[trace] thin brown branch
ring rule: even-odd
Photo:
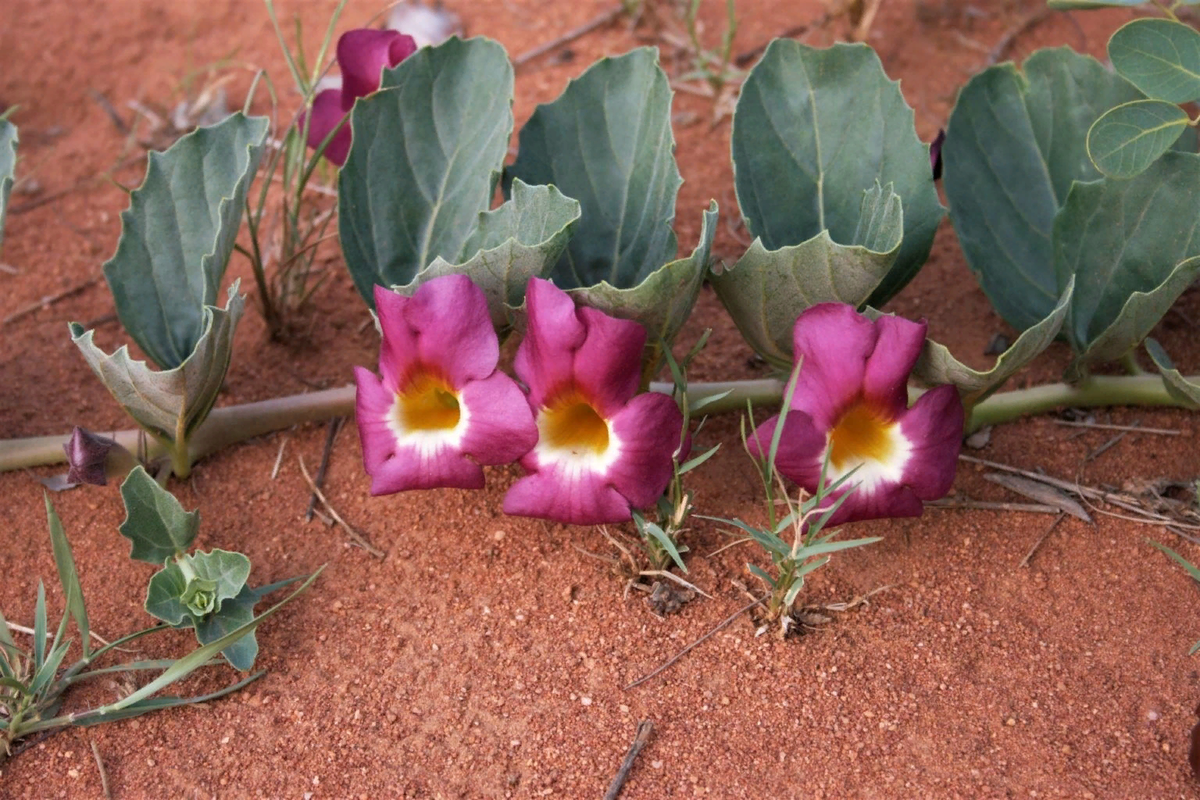
[[[749,611],[756,606],[761,604],[768,598],[764,596],[756,599],[731,615],[697,640],[688,645],[667,661],[651,672],[628,685],[624,687],[626,691],[634,688],[650,680],[665,671],[693,649],[726,627],[743,614]]]
[[[604,796],[604,800],[615,800],[619,797],[630,772],[638,755],[647,743],[653,731],[653,722],[649,719],[641,721],[638,725],[635,737],[617,773]]]
[[[379,558],[385,558],[385,553],[372,546],[369,541],[352,526],[344,520],[341,516],[330,504],[308,473],[302,457],[298,457],[299,466],[306,483],[328,513],[358,545],[369,553]]]

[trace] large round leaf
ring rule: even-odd
[[[1173,103],[1185,103],[1200,99],[1200,33],[1188,25],[1172,20],[1146,18],[1132,21],[1116,31],[1108,43],[1108,53],[1115,70],[1145,93],[1148,97]]]
[[[1074,276],[1075,290],[1066,330],[1078,358],[1072,370],[1077,376],[1087,364],[1118,359],[1141,342],[1200,271],[1200,208],[1196,203],[1196,191],[1200,183],[1200,155],[1171,152],[1133,180],[1108,179],[1074,186],[1056,219],[1053,233],[1058,280],[1064,285]]]
[[[569,84],[558,100],[538,107],[520,133],[518,159],[504,172],[506,194],[516,177],[528,184],[551,184],[582,205],[580,226],[550,276],[560,288],[593,286],[603,281],[620,290],[635,287],[676,255],[677,241],[672,227],[677,191],[682,182],[674,157],[674,141],[670,123],[671,91],[653,48],[641,48],[619,57],[602,59]]]
[[[339,178],[339,233],[345,260],[360,294],[373,307],[373,285],[407,285],[438,257],[457,264],[482,212],[488,211],[512,130],[513,71],[504,49],[491,39],[451,39],[436,47],[422,49],[384,73],[380,91],[357,101],[351,114],[352,146]]]
[[[860,221],[863,193],[877,184],[891,184],[903,207],[903,242],[887,273],[873,290],[871,305],[880,306],[911,280],[927,258],[938,222],[943,214],[929,168],[928,149],[915,134],[912,111],[905,102],[897,83],[888,79],[875,52],[865,45],[838,45],[822,51],[788,39],[773,41],[743,86],[733,122],[732,147],[737,197],[748,228],[767,251],[800,245],[827,231],[832,243],[851,245]]]
[[[1090,181],[1101,177],[1086,151],[1086,134],[1093,122],[1111,107],[1142,98],[1137,89],[1090,57],[1063,48],[1036,52],[1023,64],[1023,75],[1012,63],[993,67],[974,77],[962,91],[950,119],[943,154],[945,188],[955,228],[968,261],[995,310],[1019,331],[1029,328],[1047,318],[1058,303],[1060,285],[1055,275],[1051,237],[1055,216],[1075,181]]]
[[[1115,178],[1130,178],[1140,173],[1169,149],[1189,124],[1189,116],[1180,107],[1172,103],[1159,100],[1144,99],[1123,104],[1111,109],[1098,119],[1088,132],[1087,145],[1089,155],[1098,169],[1107,176]]]

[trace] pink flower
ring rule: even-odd
[[[336,59],[342,72],[342,85],[340,89],[327,89],[317,94],[313,102],[308,130],[307,142],[310,147],[317,148],[333,130],[338,129],[324,151],[325,157],[340,167],[345,163],[351,144],[350,123],[342,124],[357,98],[364,97],[379,89],[383,69],[393,67],[416,51],[416,44],[412,37],[392,30],[357,29],[346,32],[338,39]],[[304,119],[302,115],[299,124],[303,129]]]
[[[533,448],[539,435],[527,402],[517,382],[497,370],[499,347],[483,292],[464,275],[448,275],[428,281],[409,298],[378,286],[375,290],[376,309],[383,334],[379,361],[380,377],[361,367],[354,368],[357,386],[356,413],[366,471],[372,476],[372,495],[438,487],[483,488],[484,476],[480,465],[512,463]]]
[[[964,410],[956,389],[946,384],[924,393],[912,407],[908,408],[907,380],[923,348],[927,325],[895,317],[883,317],[873,322],[848,305],[829,303],[808,308],[796,321],[793,336],[798,379],[777,452],[776,469],[809,492],[815,492],[826,455],[829,461],[826,481],[831,483],[857,468],[845,487],[831,494],[831,502],[857,483],[857,487],[830,520],[830,524],[878,518],[920,516],[924,502],[943,497],[952,485],[963,432]],[[779,418],[774,416],[757,429],[749,445],[757,457],[765,457]]]
[[[515,373],[529,387],[528,402],[536,417],[539,442],[520,462],[529,474],[514,484],[504,499],[504,513],[543,518],[571,524],[615,523],[631,519],[631,509],[652,506],[662,494],[673,474],[673,456],[680,443],[682,415],[672,398],[658,393],[638,394],[646,332],[639,323],[614,318],[588,307],[576,308],[571,298],[547,280],[532,278],[526,292],[527,331],[515,357]]]

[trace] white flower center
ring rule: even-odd
[[[469,409],[462,403],[460,397],[447,381],[431,371],[421,370],[408,377],[403,388],[397,390],[394,403],[387,417],[388,425],[400,446],[414,448],[423,453],[432,453],[448,446],[458,448],[465,434],[470,417]]]
[[[882,484],[899,484],[902,480],[905,467],[913,452],[912,443],[902,434],[900,425],[860,401],[845,412],[827,436],[828,469],[827,480],[831,483],[857,468],[849,483],[859,485],[858,491],[873,492]]]
[[[559,393],[536,414],[539,440],[534,450],[540,465],[552,464],[563,468],[573,475],[588,473],[606,473],[620,455],[621,445],[611,426],[576,389]]]

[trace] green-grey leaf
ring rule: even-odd
[[[1116,31],[1108,42],[1108,53],[1115,70],[1151,98],[1177,103],[1185,103],[1200,99],[1200,32],[1187,25],[1168,19],[1143,18],[1132,21]]]
[[[1012,376],[1048,348],[1061,331],[1065,323],[1074,291],[1074,278],[1064,290],[1058,304],[1047,318],[1022,332],[1013,344],[999,356],[991,369],[982,371],[975,370],[958,361],[946,347],[928,339],[914,369],[914,376],[928,385],[953,384],[958,388],[965,405],[969,408],[997,390]]]
[[[72,616],[81,635],[81,646],[84,657],[89,657],[91,649],[89,622],[81,586],[72,552],[61,522],[50,500],[49,495],[44,495],[50,539],[57,570],[64,593],[66,608]]]
[[[248,587],[243,587],[236,597],[226,600],[218,611],[211,614],[195,623],[195,631],[198,641],[202,644],[208,644],[218,640],[251,621],[254,617],[254,607],[260,597]],[[236,670],[246,671],[252,668],[258,651],[255,632],[251,631],[222,650],[222,654]]]
[[[1060,298],[1051,239],[1055,216],[1075,181],[1091,181],[1102,177],[1086,153],[1086,133],[1094,121],[1110,108],[1142,97],[1137,89],[1092,58],[1063,48],[1038,51],[1023,64],[1023,75],[1011,63],[995,66],[974,77],[963,89],[950,118],[944,152],[944,185],[958,236],[971,268],[995,310],[1018,331],[1028,329],[1049,317]]]
[[[190,356],[179,367],[158,373],[148,367],[146,362],[132,359],[125,345],[109,356],[93,343],[93,331],[86,331],[76,323],[69,325],[72,338],[93,370],[121,406],[146,430],[166,442],[179,443],[181,437],[185,441],[205,419],[215,403],[231,359],[234,331],[244,309],[244,298],[238,295],[236,282],[230,289],[224,310],[208,305],[203,310],[204,326],[202,334]]]
[[[1195,202],[1195,191],[1200,182],[1200,155],[1170,152],[1132,180],[1108,179],[1074,186],[1055,221],[1053,234],[1057,277],[1064,286],[1072,274],[1077,281],[1065,331],[1079,357],[1071,372],[1077,375],[1086,364],[1117,359],[1139,344],[1200,270],[1200,211]]]
[[[882,188],[878,184],[860,197],[860,217],[847,244],[838,244],[826,229],[802,244],[769,250],[759,237],[735,265],[711,276],[713,287],[736,323],[743,337],[761,356],[780,369],[792,369],[792,333],[797,316],[806,309],[821,302],[843,302],[857,307],[867,302],[892,267],[902,246],[904,212],[891,184]]]
[[[552,184],[582,204],[582,223],[550,277],[561,288],[588,287],[604,282],[621,290],[637,286],[676,255],[677,241],[672,227],[677,191],[682,182],[673,154],[674,140],[670,124],[671,90],[654,48],[643,47],[621,56],[602,59],[573,81],[556,101],[539,106],[521,131],[519,151],[515,163],[505,171],[505,192],[515,177],[531,184]]]
[[[370,307],[374,308],[373,286],[407,285],[438,257],[450,263],[459,263],[481,212],[488,210],[512,131],[513,69],[502,46],[489,39],[450,39],[436,47],[421,49],[392,69],[384,69],[381,91],[357,101],[351,113],[352,146],[339,178],[339,231],[344,257],[358,290]]]
[[[187,579],[180,568],[179,564],[170,560],[164,567],[152,576],[148,584],[146,600],[144,606],[147,613],[173,626],[193,623],[194,619],[182,599],[187,587]]]
[[[531,277],[541,277],[559,260],[580,218],[579,202],[563,195],[553,186],[530,187],[517,179],[512,185],[512,197],[497,210],[481,212],[478,223],[462,250],[471,257],[462,263],[451,264],[439,256],[407,286],[395,288],[405,294],[410,294],[430,279],[449,274],[467,274],[486,296],[494,327],[500,329],[510,328],[513,324],[512,311],[522,305],[526,286]]]
[[[1107,176],[1114,178],[1130,178],[1140,173],[1171,148],[1188,124],[1189,118],[1186,112],[1175,104],[1158,100],[1137,100],[1114,107],[1099,118],[1088,132],[1087,143],[1089,155],[1098,169]]]
[[[1180,372],[1160,344],[1154,338],[1147,338],[1144,343],[1148,353],[1160,371],[1165,387],[1169,394],[1178,401],[1194,409],[1200,409],[1200,384],[1189,381]]]
[[[647,329],[646,354],[643,360],[648,378],[656,375],[661,366],[664,343],[669,348],[692,310],[707,273],[718,216],[718,204],[714,200],[704,214],[700,241],[690,256],[673,261],[657,269],[633,288],[616,288],[604,280],[595,285],[567,290],[569,294],[581,303],[614,316],[636,320]]]
[[[120,533],[132,542],[131,558],[158,565],[186,551],[196,536],[200,521],[199,511],[186,512],[175,497],[160,485],[139,465],[132,470],[122,484],[120,489],[126,512],[126,518],[119,528]]]
[[[151,360],[163,370],[175,369],[189,359],[210,326],[204,309],[217,303],[219,286],[237,237],[244,208],[245,192],[256,171],[269,124],[267,119],[235,113],[219,124],[187,134],[164,153],[151,152],[144,184],[132,193],[130,206],[122,215],[122,231],[116,254],[103,267],[123,326]]]
[[[196,578],[213,583],[215,596],[215,610],[220,610],[224,601],[234,598],[244,589],[251,570],[250,558],[241,553],[215,549],[210,552],[197,552],[183,557],[187,567],[195,573]]]
[[[18,143],[19,139],[17,127],[7,119],[0,119],[0,248],[2,248],[5,222],[8,201],[14,181]]]
[[[903,242],[888,272],[870,298],[871,304],[879,307],[910,281],[927,259],[937,226],[943,214],[929,167],[928,147],[916,137],[913,112],[905,102],[897,83],[888,79],[876,53],[865,45],[838,44],[829,49],[816,49],[787,38],[773,41],[742,87],[731,131],[736,193],[748,228],[769,252],[811,241],[827,230],[831,241],[843,245],[865,242],[856,238],[864,192],[879,184],[893,186],[903,205]]]

